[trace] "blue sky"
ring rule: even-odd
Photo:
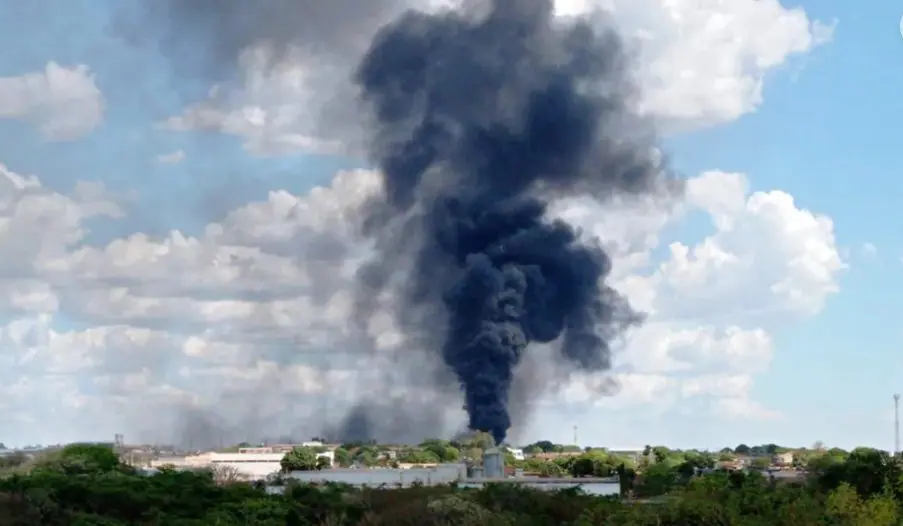
[[[903,100],[898,95],[903,84],[903,69],[895,66],[903,59],[903,41],[899,33],[900,5],[882,0],[858,8],[844,1],[800,2],[813,18],[839,21],[831,43],[769,79],[762,109],[734,123],[673,141],[676,163],[690,173],[710,167],[749,172],[754,188],[780,188],[792,194],[800,205],[832,216],[840,245],[850,248],[850,268],[841,278],[841,291],[816,318],[784,328],[777,333],[775,365],[754,388],[762,400],[796,410],[802,421],[794,422],[795,435],[817,434],[829,441],[861,440],[892,447],[893,429],[887,417],[893,394],[901,389],[900,372],[902,335],[898,321],[903,301],[894,291],[903,286],[900,270],[901,247],[897,225],[903,185],[899,176],[903,163],[895,152],[895,126],[903,117]],[[876,260],[862,256],[862,244],[873,243],[881,254]]]
[[[579,423],[586,440],[621,446],[648,443],[712,446],[738,442],[807,445],[821,439],[829,444],[892,446],[892,393],[903,389],[898,372],[903,370],[903,333],[898,322],[903,300],[895,291],[903,288],[898,220],[903,222],[901,162],[895,151],[896,124],[903,121],[903,41],[898,26],[903,7],[887,0],[857,6],[838,0],[808,1],[783,7],[802,7],[811,20],[837,23],[830,41],[764,72],[763,104],[734,120],[665,139],[665,145],[678,171],[691,177],[708,170],[745,173],[753,191],[781,190],[793,196],[796,207],[831,217],[838,246],[849,268],[838,274],[839,292],[828,296],[826,306],[813,316],[792,317],[766,327],[773,341],[774,358],[766,371],[756,375],[749,396],[786,416],[778,421],[743,420],[728,422],[713,418],[704,407],[692,414],[693,405],[657,412],[652,422],[642,410],[590,409],[559,405],[540,410],[527,438],[569,439],[573,423]],[[265,157],[246,150],[240,137],[206,131],[173,132],[158,124],[204,98],[210,85],[174,76],[166,60],[149,48],[128,47],[114,34],[112,5],[124,3],[98,0],[57,3],[31,2],[31,8],[9,0],[0,0],[0,47],[16,51],[0,57],[0,77],[14,77],[43,70],[50,60],[66,67],[88,65],[105,100],[103,122],[90,133],[70,141],[47,141],[29,118],[0,118],[0,162],[16,173],[37,175],[43,184],[61,194],[71,194],[79,180],[100,181],[124,204],[125,219],[86,219],[91,232],[80,242],[97,247],[138,232],[163,237],[173,230],[200,237],[206,224],[249,202],[266,200],[268,191],[283,189],[304,196],[313,186],[327,184],[338,169],[364,167],[357,159],[299,153]],[[700,213],[667,227],[667,235],[692,246],[711,234],[711,219]],[[90,326],[79,313],[54,312],[52,325],[58,332]],[[54,439],[9,417],[7,424],[16,427],[8,441],[23,442]],[[49,409],[30,398],[15,401],[20,409],[46,414]],[[156,157],[183,150],[182,163],[159,163]],[[15,410],[0,406],[0,422]],[[82,428],[59,439],[93,433]],[[89,391],[91,382],[80,375],[77,383]],[[120,424],[103,421],[102,434]],[[1,442],[12,427],[0,425]],[[739,324],[755,328],[756,320]],[[664,246],[654,252],[664,258]]]

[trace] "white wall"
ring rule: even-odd
[[[523,450],[519,448],[510,448],[510,447],[506,449],[512,454],[515,459],[520,461],[525,460],[525,456]]]
[[[164,465],[172,465],[176,467],[191,467],[195,468],[204,467],[226,466],[235,469],[243,475],[253,478],[262,478],[281,470],[281,461],[285,455],[284,453],[206,453],[201,455],[179,458],[162,458],[151,461],[151,467],[160,467]],[[329,451],[318,454],[318,457],[324,457],[329,459],[331,466],[334,461],[334,452]]]

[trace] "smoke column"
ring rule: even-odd
[[[355,74],[372,126],[371,156],[385,176],[383,199],[369,208],[366,230],[375,241],[376,259],[360,274],[367,294],[376,294],[398,276],[400,257],[413,257],[410,274],[402,277],[403,299],[396,312],[413,334],[433,333],[419,342],[432,346],[460,384],[471,429],[490,432],[500,444],[511,426],[509,395],[518,364],[534,343],[558,342],[562,359],[582,370],[601,371],[611,368],[611,341],[642,318],[605,281],[612,263],[600,245],[584,242],[570,225],[546,217],[550,199],[588,194],[601,200],[618,194],[651,194],[669,186],[649,140],[627,109],[634,91],[619,38],[613,31],[588,20],[555,18],[550,0],[493,0],[482,14],[452,9],[435,15],[409,11],[378,33]],[[444,319],[418,317],[439,313]]]
[[[170,60],[186,100],[196,97],[188,87],[198,80],[228,83],[240,55],[255,49],[273,63],[299,60],[310,79],[303,102],[310,110],[311,132],[355,146],[360,142],[362,116],[355,102],[363,103],[370,160],[384,173],[384,194],[362,210],[365,236],[373,242],[374,258],[358,275],[356,324],[366,330],[382,309],[390,309],[404,337],[403,345],[386,352],[392,367],[373,382],[363,382],[361,400],[335,425],[320,429],[331,436],[416,441],[443,429],[444,409],[460,406],[460,384],[471,428],[489,431],[501,442],[512,425],[524,424],[530,403],[561,379],[556,370],[538,368],[525,354],[555,348],[562,368],[602,372],[611,366],[611,342],[642,318],[605,281],[612,265],[604,250],[547,213],[548,204],[560,198],[588,196],[601,201],[621,195],[671,197],[681,186],[668,177],[654,154],[655,136],[629,109],[639,95],[628,76],[628,62],[618,37],[602,17],[560,19],[553,15],[550,0],[464,1],[468,7],[432,14],[404,11],[408,5],[427,3],[420,0],[263,0],[144,0],[137,9],[124,9],[115,29],[134,45],[152,45]],[[337,343],[329,352],[369,355],[382,351],[369,330],[362,338]],[[258,419],[242,415],[232,400],[219,407],[237,419],[236,436],[261,428]],[[317,268],[341,268],[346,252],[317,250],[314,255]],[[317,287],[334,288],[337,281],[318,276]],[[308,417],[297,425],[306,431],[321,425]],[[291,363],[292,349],[279,359]],[[261,393],[274,388],[263,381]]]

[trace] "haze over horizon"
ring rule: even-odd
[[[199,38],[175,23],[164,47],[131,24],[148,18],[139,0],[24,4],[0,0],[0,37],[13,52],[0,59],[0,248],[5,256],[0,275],[0,440],[7,445],[108,439],[121,432],[128,442],[182,440],[187,432],[237,439],[289,435],[306,438],[340,426],[347,411],[364,400],[386,429],[409,427],[413,415],[435,413],[437,427],[450,436],[467,422],[459,404],[451,410],[431,383],[412,384],[404,333],[385,311],[355,331],[355,269],[371,252],[354,227],[382,180],[374,164],[363,160],[359,107],[349,103],[345,72],[358,62],[374,30],[406,6],[433,8],[428,0],[388,1],[352,21],[336,9],[323,36],[331,62],[292,39],[292,19],[265,36],[246,30],[247,42],[217,42],[221,55],[202,55]],[[662,133],[665,158],[686,181],[684,196],[670,207],[643,197],[609,203],[574,197],[554,201],[551,212],[602,241],[614,264],[609,283],[648,319],[615,341],[611,373],[556,375],[508,434],[515,444],[545,439],[567,444],[577,424],[581,443],[604,446],[721,447],[743,443],[893,447],[893,393],[902,389],[898,319],[903,311],[900,238],[893,224],[901,214],[891,127],[903,113],[898,101],[903,75],[892,67],[903,53],[898,7],[884,0],[857,12],[842,2],[598,0],[556,2],[560,18],[593,7],[614,8],[611,17],[633,53],[640,99],[632,102]],[[548,352],[522,370],[529,379],[549,370]]]

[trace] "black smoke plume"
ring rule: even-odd
[[[547,204],[556,198],[588,195],[602,200],[620,194],[643,196],[679,190],[652,154],[656,138],[629,109],[639,94],[630,81],[629,64],[618,36],[603,17],[555,19],[550,0],[463,1],[470,7],[431,15],[403,10],[426,0],[143,0],[137,10],[124,8],[114,29],[130,42],[158,48],[172,65],[179,81],[172,88],[194,102],[194,81],[234,83],[236,60],[246,49],[264,49],[270,62],[299,61],[309,77],[311,120],[317,133],[356,145],[360,135],[357,95],[367,111],[371,158],[385,174],[385,195],[365,211],[366,235],[375,241],[375,259],[360,272],[357,321],[365,325],[388,297],[408,349],[378,381],[361,383],[361,402],[330,425],[311,417],[298,418],[297,429],[340,437],[406,441],[432,436],[444,430],[444,409],[461,407],[458,384],[462,385],[471,428],[491,431],[500,441],[510,426],[522,427],[532,402],[562,377],[537,365],[534,352],[557,346],[561,364],[596,372],[610,367],[612,341],[641,318],[605,281],[612,264],[603,250],[567,225],[548,218]],[[231,399],[216,408],[232,417],[235,436],[248,436],[271,426]],[[379,346],[365,338],[343,341],[322,353],[371,353]],[[344,251],[313,254],[317,266],[341,268]],[[298,349],[280,351],[279,360],[291,364]],[[217,435],[184,426],[186,436]],[[317,286],[329,289],[333,282],[318,275]],[[436,360],[442,363],[436,375],[430,368]],[[262,381],[261,393],[274,388]]]
[[[366,228],[376,241],[376,259],[360,274],[368,295],[388,286],[401,258],[414,257],[397,314],[418,345],[432,346],[460,382],[471,429],[490,432],[500,444],[511,426],[509,395],[517,366],[534,343],[560,342],[560,357],[584,370],[601,371],[611,368],[611,341],[642,318],[604,281],[611,269],[611,261],[599,244],[585,242],[571,226],[547,217],[547,203],[554,198],[587,194],[603,199],[619,194],[655,193],[668,185],[650,139],[628,109],[636,92],[629,80],[628,64],[617,34],[599,21],[555,18],[551,0],[494,0],[483,13],[450,10],[435,15],[409,11],[377,34],[355,75],[372,121],[372,157],[385,176],[383,200],[371,207]]]

